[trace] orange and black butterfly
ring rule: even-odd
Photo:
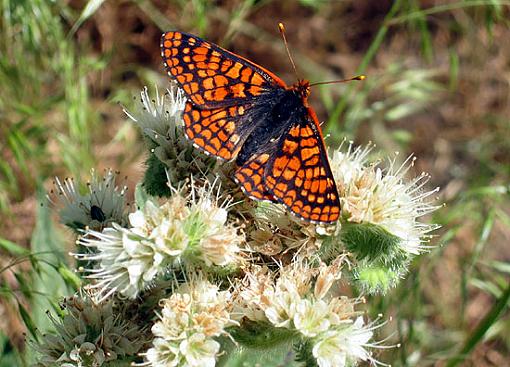
[[[187,97],[183,118],[187,137],[205,152],[225,160],[235,160],[238,167],[233,177],[248,196],[257,200],[267,200],[283,204],[295,215],[305,220],[317,223],[332,223],[338,220],[340,213],[340,204],[337,190],[328,160],[320,126],[315,111],[307,104],[311,86],[307,80],[300,80],[292,86],[287,86],[284,81],[268,70],[242,57],[193,35],[175,31],[162,34],[161,47],[164,64],[170,76],[175,78]]]

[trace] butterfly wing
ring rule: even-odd
[[[175,79],[188,98],[183,115],[186,135],[193,141],[195,145],[210,154],[226,160],[233,159],[250,133],[261,120],[253,117],[251,110],[254,104],[261,103],[261,95],[285,86],[284,82],[268,70],[222,48],[192,35],[180,32],[168,32],[162,35],[161,44],[162,56],[168,73]]]
[[[247,138],[262,121],[257,110],[271,100],[272,93],[280,89],[287,89],[286,84],[274,74],[260,66],[242,57],[192,35],[180,32],[168,32],[163,34],[161,42],[162,56],[169,75],[174,77],[188,98],[183,116],[186,135],[199,147],[208,153],[227,160],[233,159]],[[282,136],[264,146],[264,150],[258,151],[235,172],[235,179],[247,194],[255,199],[281,202],[295,214],[303,219],[315,222],[332,223],[338,219],[340,211],[338,195],[327,157],[318,121],[312,110],[308,107],[308,113],[288,128]]]
[[[308,221],[324,223],[332,223],[338,220],[340,213],[340,204],[337,190],[327,157],[323,139],[315,113],[308,107],[308,113],[292,126],[279,140],[278,148],[272,158],[267,164],[264,176],[265,186],[270,194],[297,216]]]
[[[201,39],[192,35],[180,32],[173,31],[162,34],[161,47],[163,60],[169,75],[175,78],[195,107],[202,109],[208,109],[243,104],[265,92],[280,87],[286,88],[285,83],[274,74],[260,66],[219,46]]]
[[[244,105],[236,105],[228,107],[221,107],[213,109],[200,109],[195,107],[192,102],[187,101],[185,107],[183,114],[183,119],[185,127],[185,133],[189,139],[193,141],[195,145],[207,153],[216,156],[225,160],[230,160],[234,158],[251,131],[257,126],[257,122],[252,122],[252,106],[248,104]]]
[[[237,169],[237,170],[234,174],[234,179],[239,185],[246,195],[255,200],[262,200],[274,202],[278,201],[268,192],[264,182],[264,173],[271,155],[270,152],[264,151],[260,151],[253,155],[247,162]]]

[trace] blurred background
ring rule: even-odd
[[[439,201],[447,205],[429,219],[442,225],[433,241],[434,249],[416,259],[406,279],[389,295],[369,298],[367,307],[370,317],[393,318],[385,328],[402,347],[378,352],[378,359],[396,366],[510,366],[510,283],[510,208],[509,204],[510,150],[510,1],[496,0],[375,0],[224,0],[141,0],[91,1],[2,0],[0,8],[0,366],[23,366],[26,361],[25,335],[48,323],[45,310],[57,307],[58,297],[80,286],[69,269],[65,245],[72,237],[51,219],[42,202],[54,176],[87,178],[93,166],[99,172],[108,167],[120,171],[131,191],[144,172],[144,146],[136,127],[127,121],[121,106],[130,107],[144,85],[154,94],[154,88],[168,86],[160,57],[159,40],[162,31],[173,29],[194,33],[259,63],[291,84],[296,80],[277,28],[278,21],[285,24],[290,48],[301,77],[315,82],[367,74],[366,81],[322,86],[312,89],[311,102],[322,122],[329,146],[337,146],[345,138],[360,145],[371,141],[386,155],[399,150],[401,159],[412,153],[418,157],[414,175],[425,171],[433,175],[427,189],[441,186]]]

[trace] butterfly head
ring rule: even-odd
[[[308,80],[304,80],[300,79],[289,89],[292,89],[301,99],[306,101],[310,94],[310,84]]]

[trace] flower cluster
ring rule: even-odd
[[[267,267],[254,267],[236,289],[236,310],[239,315],[258,322],[269,322],[273,327],[290,329],[299,332],[305,340],[313,345],[313,355],[320,367],[353,365],[359,360],[374,360],[367,348],[374,346],[368,342],[373,337],[373,330],[379,326],[365,325],[360,313],[355,311],[355,305],[360,301],[341,296],[332,296],[331,287],[341,275],[342,259],[338,260],[329,266],[322,263],[319,267],[312,267],[301,260],[280,268],[276,277]]]
[[[76,230],[78,249],[74,255],[91,296],[76,295],[72,319],[63,319],[75,332],[54,321],[58,335],[48,336],[36,347],[42,355],[41,364],[62,363],[74,366],[129,362],[141,366],[287,365],[292,360],[322,367],[355,365],[363,361],[380,364],[373,355],[374,349],[385,347],[373,340],[384,321],[371,321],[357,307],[369,294],[385,292],[404,276],[411,259],[428,248],[426,244],[436,226],[424,221],[424,216],[438,208],[432,202],[433,191],[423,190],[429,178],[424,174],[408,181],[407,176],[413,168],[414,157],[397,164],[397,155],[385,166],[383,162],[369,160],[373,146],[355,148],[351,142],[332,152],[330,161],[342,207],[341,219],[332,226],[321,226],[297,220],[280,204],[248,200],[230,178],[231,164],[220,165],[194,148],[182,131],[181,114],[185,101],[181,91],[173,89],[151,101],[145,88],[141,95],[140,111],[127,114],[142,130],[150,149],[146,175],[135,192],[136,210],[124,214],[124,190],[116,190],[114,174],[108,171],[104,179],[93,176],[88,193],[81,195],[71,179],[56,182],[62,222]],[[118,308],[123,302],[130,305],[129,312],[122,311],[114,321],[102,315]],[[85,321],[91,318],[92,334],[81,333]],[[353,299],[349,286],[354,286],[361,295]],[[126,341],[134,345],[130,355],[125,350]],[[104,332],[95,332],[104,323]],[[141,333],[139,341],[132,332]]]
[[[84,292],[80,294],[64,299],[61,304],[63,314],[58,317],[50,316],[51,321],[58,333],[42,335],[38,343],[32,343],[41,356],[35,366],[46,367],[59,365],[72,367],[91,366],[102,366],[122,358],[133,358],[146,347],[150,340],[149,328],[139,325],[128,316],[130,309],[133,305],[115,297],[110,298],[103,302],[96,302],[94,294]]]
[[[191,193],[186,196],[177,191],[161,206],[150,200],[146,201],[143,208],[129,215],[129,226],[124,228],[116,224],[100,232],[91,230],[85,232],[77,243],[93,251],[74,254],[77,259],[91,262],[98,265],[84,270],[89,273],[88,278],[99,280],[90,287],[99,289],[98,296],[105,298],[117,291],[126,296],[133,298],[153,283],[157,276],[161,275],[182,263],[190,265],[221,266],[233,265],[238,266],[242,263],[241,246],[244,238],[235,224],[227,221],[227,210],[230,204],[230,200],[223,200],[214,194],[217,190],[215,184],[207,184],[199,188],[192,185]]]
[[[354,149],[351,142],[344,153],[341,148],[334,152],[331,160],[332,168],[339,190],[344,215],[349,222],[360,223],[371,223],[380,226],[390,233],[400,238],[399,246],[408,253],[416,255],[424,250],[423,242],[430,238],[429,233],[438,228],[434,225],[418,222],[419,218],[436,210],[438,206],[431,204],[431,198],[439,189],[422,192],[423,188],[429,180],[429,176],[423,173],[410,181],[406,182],[406,176],[414,164],[416,158],[411,156],[398,166],[395,158],[390,160],[387,169],[382,169],[376,164],[367,164],[367,157],[373,147],[369,145],[364,148],[358,147]]]
[[[282,205],[266,202],[260,202],[250,213],[253,219],[247,229],[250,245],[254,250],[264,255],[273,256],[292,249],[296,249],[311,255],[315,254],[321,245],[321,235],[327,232],[325,228],[305,223],[290,214]]]
[[[162,310],[158,321],[152,326],[152,332],[155,337],[152,343],[152,347],[145,353],[146,363],[142,364],[156,367],[177,366],[188,366],[192,367],[215,366],[216,359],[220,349],[220,345],[214,338],[227,333],[225,329],[230,326],[237,325],[236,321],[231,318],[231,295],[229,291],[220,291],[217,286],[200,277],[191,277],[188,281],[177,288],[169,298],[161,300]]]
[[[57,177],[55,181],[55,191],[51,192],[48,198],[53,205],[59,209],[59,215],[62,223],[76,231],[82,230],[86,228],[100,230],[114,223],[124,225],[126,221],[125,208],[125,194],[128,187],[125,186],[120,189],[116,186],[116,180],[117,174],[109,169],[102,178],[92,170],[91,179],[87,184],[87,192],[82,194],[72,178],[65,178],[63,182]]]
[[[389,160],[389,164],[383,169],[381,162],[369,162],[369,156],[374,147],[371,143],[365,147],[354,147],[351,141],[345,150],[343,145],[332,153],[331,166],[339,191],[343,217],[341,230],[326,240],[322,250],[326,258],[339,255],[334,251],[339,241],[356,259],[353,269],[353,276],[363,291],[370,293],[384,292],[397,284],[399,280],[406,272],[412,257],[426,251],[431,237],[430,233],[439,227],[436,225],[423,222],[422,218],[440,207],[432,203],[439,188],[429,191],[423,190],[430,177],[424,173],[408,181],[406,177],[414,165],[415,157],[408,157],[400,166],[396,162],[398,155]]]
[[[141,93],[140,107],[133,112],[125,111],[127,115],[142,131],[150,148],[150,156],[147,162],[147,169],[144,180],[145,189],[151,195],[166,195],[170,193],[167,184],[167,179],[173,187],[179,187],[192,176],[206,176],[214,168],[216,161],[213,157],[208,157],[194,148],[192,143],[185,137],[182,129],[183,125],[181,116],[186,100],[182,91],[173,86],[162,96],[156,88],[156,99],[151,100],[146,87]]]

